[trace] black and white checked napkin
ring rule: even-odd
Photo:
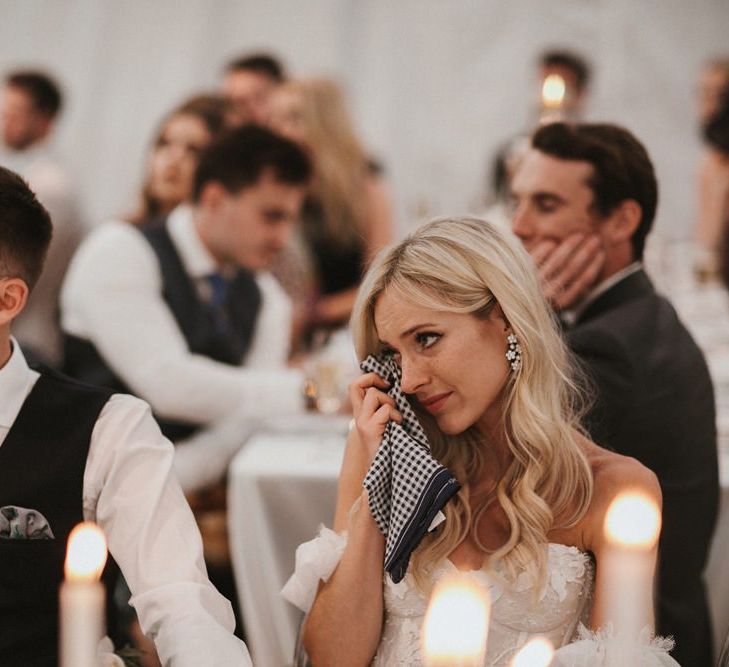
[[[401,387],[401,369],[390,357],[370,355],[359,365],[364,372],[375,372],[390,383],[388,394],[395,400],[396,408],[403,416],[403,423],[388,422],[380,446],[363,482],[368,492],[370,510],[379,528],[386,537],[384,570],[389,573],[393,582],[397,583],[405,576],[410,556],[430,527],[433,520],[451,497],[460,490],[460,485],[451,472],[431,455],[428,439]]]

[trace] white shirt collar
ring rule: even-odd
[[[11,337],[12,352],[9,360],[0,370],[0,427],[10,428],[15,421],[37,377],[37,373],[30,369],[16,340]]]
[[[575,323],[582,313],[595,301],[603,294],[624,279],[642,269],[644,265],[639,261],[635,261],[617,272],[608,277],[593,288],[583,301],[576,307],[572,309],[561,312],[561,318],[570,325]]]
[[[188,274],[193,278],[201,278],[209,275],[219,270],[216,262],[201,240],[195,227],[193,219],[193,208],[188,204],[180,204],[169,215],[167,221],[167,227],[173,242],[180,256],[182,262]]]

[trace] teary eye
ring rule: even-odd
[[[420,332],[415,335],[415,339],[418,345],[423,349],[428,349],[433,345],[440,339],[441,335],[433,332]]]

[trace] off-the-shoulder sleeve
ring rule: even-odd
[[[308,612],[315,598],[320,581],[328,581],[339,563],[347,543],[347,532],[339,534],[321,525],[317,537],[300,545],[296,550],[295,561],[295,570],[281,591],[282,596],[288,601],[303,611]]]
[[[631,665],[638,667],[680,667],[678,663],[668,654],[675,644],[671,638],[654,637],[648,628],[644,628],[637,641],[628,641],[615,637],[611,628],[593,632],[581,625],[576,641],[557,650],[552,663],[553,667],[601,667],[614,664]]]

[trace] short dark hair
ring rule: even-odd
[[[284,68],[278,59],[269,54],[263,53],[255,53],[240,57],[229,62],[225,69],[227,73],[238,71],[248,71],[265,76],[278,83],[282,83],[285,79],[285,75]]]
[[[578,90],[582,91],[588,86],[591,73],[590,67],[584,58],[571,51],[558,49],[552,49],[544,52],[540,57],[539,63],[541,67],[563,67],[570,70],[574,73]]]
[[[52,118],[58,114],[62,106],[62,94],[59,86],[50,76],[43,72],[32,70],[19,70],[8,74],[5,79],[5,85],[21,89],[29,95],[36,110]]]
[[[608,216],[624,200],[634,200],[640,205],[642,213],[640,223],[631,240],[635,259],[642,259],[646,238],[651,229],[657,206],[658,188],[653,166],[645,148],[627,129],[611,124],[580,124],[552,123],[539,128],[532,137],[532,146],[541,152],[560,159],[589,162],[593,168],[593,173],[587,182],[593,193],[593,210],[602,216]]]
[[[225,133],[209,145],[202,153],[195,174],[193,188],[193,201],[197,202],[205,183],[216,181],[222,185],[231,193],[236,193],[243,189],[256,183],[266,169],[271,169],[276,179],[290,185],[306,185],[311,177],[312,167],[309,159],[303,150],[295,143],[261,126],[249,124]]]
[[[31,290],[40,276],[52,233],[52,227],[49,214],[40,203],[25,181],[16,173],[4,168],[0,167],[0,275],[22,278]]]

